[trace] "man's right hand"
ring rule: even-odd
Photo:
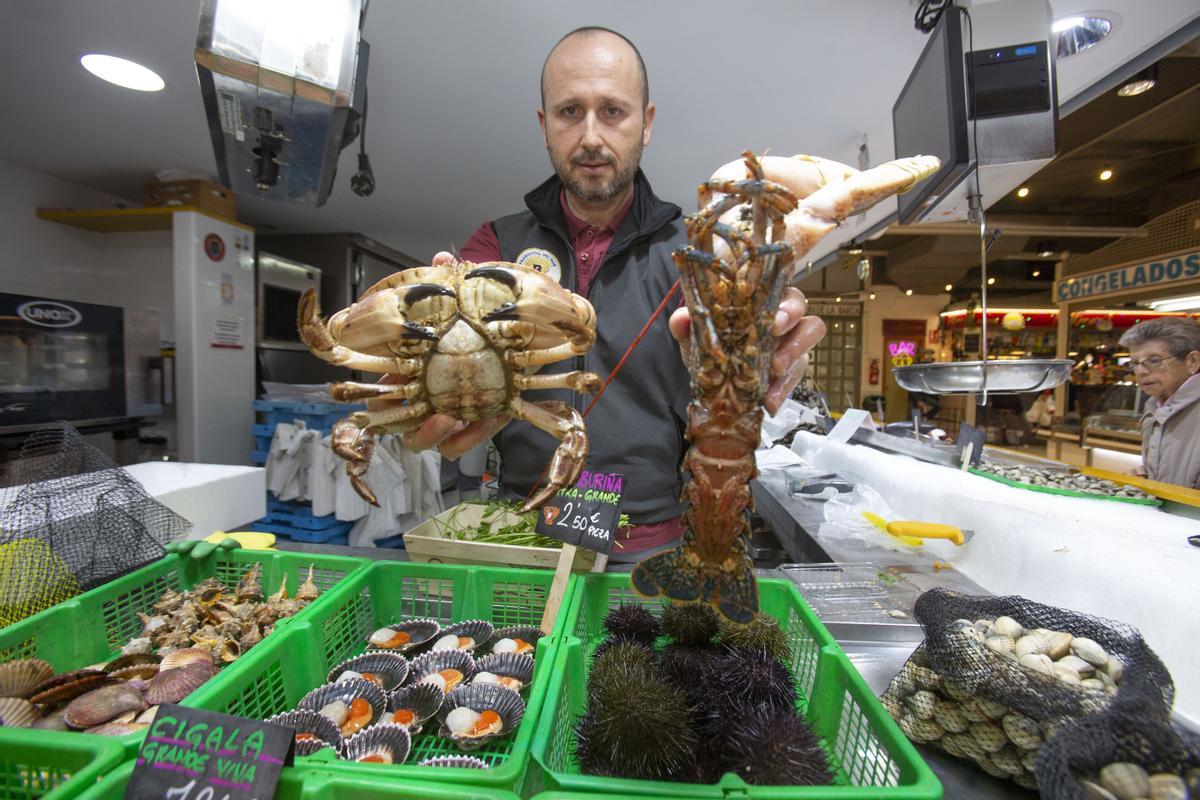
[[[510,421],[512,417],[502,416],[467,423],[446,414],[436,413],[426,419],[420,428],[402,434],[402,443],[410,450],[417,452],[436,447],[445,458],[456,459],[496,433]],[[433,257],[431,264],[436,267],[452,263],[456,260],[450,252],[441,251]],[[391,376],[386,376],[383,382],[394,382]]]

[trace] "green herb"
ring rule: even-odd
[[[900,582],[901,577],[891,572],[883,571],[876,573],[880,583],[888,587],[893,586]]]
[[[488,500],[484,501],[466,501],[458,506],[450,516],[443,520],[434,519],[441,535],[451,540],[520,546],[542,547],[558,549],[562,547],[562,541],[536,534],[538,510],[520,514],[521,502]],[[482,506],[484,509],[479,523],[472,528],[458,517],[466,506]],[[619,525],[623,527],[630,525],[628,515],[620,514]],[[507,514],[514,515],[515,521]]]

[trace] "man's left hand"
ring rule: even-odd
[[[805,374],[808,364],[808,352],[824,337],[826,330],[825,323],[817,316],[806,316],[807,303],[803,293],[795,287],[787,287],[782,297],[771,332],[777,339],[771,366],[771,381],[764,399],[764,404],[768,414],[774,415]],[[688,309],[684,305],[671,314],[668,323],[671,333],[685,349],[690,345],[690,317]]]

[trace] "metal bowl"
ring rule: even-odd
[[[1021,359],[1021,360],[987,361],[986,389],[989,394],[1007,394],[1036,392],[1055,387],[1063,383],[1069,378],[1074,362],[1068,359]],[[986,388],[982,361],[946,362],[922,364],[893,368],[893,375],[900,386],[909,391],[933,394],[960,394],[981,393]]]

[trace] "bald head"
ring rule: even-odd
[[[648,79],[644,61],[636,46],[626,37],[612,30],[598,26],[587,26],[573,30],[562,37],[551,50],[543,65],[540,82],[542,105],[545,105],[549,80],[558,65],[556,54],[561,55],[560,52],[569,40],[573,43],[580,38],[593,39],[589,44],[599,45],[611,51],[616,58],[632,56],[636,67],[636,78],[640,83],[641,95],[643,110],[649,103]]]

